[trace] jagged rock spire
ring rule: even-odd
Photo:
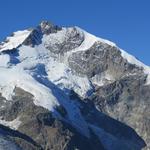
[[[60,30],[62,29],[62,28],[56,25],[55,25],[52,23],[48,21],[42,21],[39,25],[39,27],[44,35],[45,34],[55,33]]]

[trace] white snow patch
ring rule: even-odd
[[[18,129],[21,123],[21,120],[20,122],[19,117],[17,118],[12,121],[8,121],[2,120],[0,117],[0,124],[1,124],[10,128],[16,130]]]
[[[95,36],[83,30],[78,27],[77,27],[79,31],[84,33],[84,38],[85,38],[83,42],[79,47],[75,49],[70,52],[68,52],[69,56],[72,52],[83,51],[89,49],[95,42],[99,41],[103,43],[105,43],[113,47],[117,47],[118,46],[114,43],[108,40],[101,38]],[[144,69],[144,73],[148,75],[147,80],[147,84],[150,84],[150,67],[148,66],[147,66],[138,60],[133,56],[124,51],[125,50],[120,49],[122,56],[122,57],[126,59],[129,63],[134,64],[138,66],[143,68]],[[103,79],[100,79],[98,84],[99,84],[101,87],[104,83]],[[96,81],[98,77],[96,77],[92,80],[95,82]]]
[[[99,76],[98,74],[93,77],[92,78],[91,80],[93,84],[100,86],[103,86],[114,81],[113,75],[112,77],[108,72],[103,72],[105,73],[101,73]]]
[[[84,40],[80,46],[71,51],[72,54],[72,52],[83,51],[89,49],[95,42],[99,40],[100,39],[95,36],[83,30],[78,27],[76,27],[83,35],[84,33]]]
[[[16,68],[8,68],[10,69],[4,68],[0,68],[0,88],[1,86],[0,91],[1,92],[3,97],[4,97],[8,100],[11,100],[11,96],[13,95],[13,91],[15,87],[19,87],[28,92],[33,94],[34,98],[34,102],[37,106],[38,105],[42,106],[50,110],[53,110],[53,107],[58,104],[58,103],[56,99],[51,92],[51,90],[46,87],[38,82],[31,76],[25,71],[20,68],[14,67]]]
[[[121,49],[120,49],[122,57],[126,59],[129,63],[134,64],[136,65],[144,68],[145,66],[145,64],[144,64],[138,60],[136,58],[125,51]]]
[[[51,59],[47,65],[46,68],[48,75],[48,79],[63,90],[68,89],[72,89],[78,94],[82,97],[86,97],[88,92],[88,91],[92,90],[92,87],[90,82],[87,77],[81,77],[74,74],[71,69],[64,64]]]
[[[23,43],[26,38],[30,35],[31,31],[27,30],[23,30],[25,31],[20,31],[14,32],[13,36],[7,37],[6,41],[8,42],[4,42],[1,46],[0,44],[0,52],[7,50],[11,50],[18,47],[19,45]]]
[[[4,55],[0,55],[0,67],[7,67],[10,60],[10,56],[6,54]]]

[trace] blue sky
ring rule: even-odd
[[[4,39],[8,35],[14,31],[36,26],[41,20],[49,20],[55,24],[63,26],[73,26],[75,25],[85,29],[87,31],[100,37],[108,39],[116,43],[120,47],[135,56],[146,64],[150,66],[150,0],[0,0],[0,16],[1,20],[0,27],[0,40]]]

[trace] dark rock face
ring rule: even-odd
[[[139,135],[141,135],[149,147],[150,136],[149,129],[150,129],[149,122],[149,105],[150,101],[149,94],[149,86],[145,86],[146,77],[147,76],[143,74],[143,70],[134,65],[130,64],[124,59],[121,57],[121,53],[116,47],[112,47],[106,44],[99,43],[95,43],[89,50],[85,51],[76,52],[72,54],[69,58],[69,65],[77,74],[86,75],[91,79],[94,75],[100,75],[104,72],[110,73],[114,80],[113,82],[107,85],[100,87],[95,86],[95,89],[97,89],[90,99],[94,102],[95,106],[102,112],[118,120],[127,124],[135,129]],[[135,74],[130,76],[129,74]]]
[[[116,47],[112,47],[106,44],[99,43],[95,43],[89,50],[85,51],[76,52],[72,54],[69,58],[69,65],[77,74],[86,75],[91,79],[94,75],[100,75],[104,72],[106,72],[112,76],[114,81],[112,83],[99,87],[95,86],[96,91],[90,98],[94,103],[97,108],[102,112],[130,126],[136,130],[139,135],[141,135],[149,147],[150,136],[149,129],[150,131],[149,122],[149,117],[148,117],[150,113],[149,108],[150,100],[149,96],[150,86],[144,84],[146,80],[146,75],[143,74],[143,70],[134,65],[128,63],[121,55],[120,51]]]
[[[99,149],[103,150],[105,148],[100,143],[97,137],[93,138],[98,140],[89,139],[78,132],[77,133],[76,129],[69,125],[69,124],[57,119],[52,116],[51,112],[41,107],[35,106],[33,103],[32,99],[32,95],[18,88],[15,91],[15,96],[13,97],[14,101],[11,105],[11,109],[8,109],[4,111],[1,111],[1,116],[3,116],[3,119],[8,121],[12,121],[13,120],[19,116],[21,123],[21,124],[18,130],[16,131],[13,130],[3,126],[0,126],[0,129],[19,146],[21,149],[26,150],[26,149],[31,150],[46,150],[50,149],[59,150],[64,149],[69,150],[73,150],[77,148],[80,149],[89,149],[94,150]]]
[[[7,121],[11,121],[19,117],[21,123],[19,127],[16,131],[0,125],[0,128],[5,134],[9,138],[18,145],[21,149],[26,150],[26,149],[31,150],[47,150],[51,149],[56,150],[72,150],[77,149],[82,150],[86,149],[91,150],[105,150],[107,146],[103,143],[103,139],[99,138],[95,133],[91,125],[90,129],[89,127],[90,133],[90,137],[88,138],[83,135],[76,130],[73,126],[64,121],[57,119],[53,116],[51,112],[50,112],[44,108],[37,106],[33,104],[32,95],[26,92],[19,88],[15,88],[15,94],[13,98],[13,102],[11,103],[9,108],[0,111],[0,116],[3,116],[3,119]],[[134,130],[127,126],[105,115],[98,112],[94,107],[94,103],[89,100],[81,101],[75,93],[74,98],[78,99],[78,101],[82,107],[81,108],[81,112],[89,124],[99,127],[107,133],[103,133],[103,136],[109,138],[116,139],[116,143],[113,144],[113,148],[125,150],[131,149],[140,150],[145,144],[143,140],[136,134]],[[63,108],[61,106],[58,110],[66,114]]]
[[[128,77],[124,78],[111,84],[104,87],[99,87],[93,96],[92,99],[99,110],[116,119],[129,125],[135,129],[139,135],[141,135],[147,144],[149,143],[150,139],[149,117],[150,113],[149,106],[150,108],[150,95],[149,97],[150,86],[146,86],[144,85],[145,81],[145,77],[138,75],[134,75],[136,76]]]
[[[89,49],[85,51],[81,51],[73,53],[69,58],[69,64],[71,68],[77,72],[77,73],[86,75],[90,77],[92,77],[97,74],[100,74],[106,71],[109,71],[113,77],[117,79],[122,76],[126,73],[128,72],[132,73],[138,70],[136,68],[134,65],[127,63],[127,61],[122,58],[120,50],[115,47],[110,46],[110,45],[98,42],[97,42]]]
[[[31,29],[32,31],[28,37],[29,38],[25,38],[27,39],[23,42],[24,45],[34,47],[36,45],[37,45],[41,44],[42,40],[41,42],[42,38],[42,36],[43,36],[40,30],[38,29]]]

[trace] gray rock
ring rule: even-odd
[[[62,30],[62,28],[47,21],[42,21],[38,27],[41,31],[43,33],[41,34],[46,34],[47,35],[52,33],[56,33],[58,31]]]
[[[90,137],[88,138],[83,135],[79,132],[70,124],[63,120],[60,120],[54,117],[53,114],[46,109],[42,107],[34,105],[33,100],[33,96],[30,94],[19,88],[15,88],[15,94],[13,98],[12,104],[10,104],[9,109],[6,109],[0,112],[3,119],[7,121],[11,121],[19,117],[21,123],[17,131],[8,128],[0,125],[0,129],[5,130],[7,133],[8,137],[12,139],[18,146],[24,150],[28,149],[31,150],[42,150],[42,149],[46,150],[50,149],[57,150],[72,150],[77,149],[82,150],[87,149],[92,150],[96,150],[98,149],[103,150],[106,148],[106,144],[102,139],[97,136],[92,127],[89,127],[90,133]],[[81,112],[88,124],[90,124],[103,130],[103,136],[109,139],[115,139],[114,147],[120,148],[123,150],[133,149],[138,150],[145,146],[144,141],[138,136],[134,130],[127,126],[101,113],[96,110],[93,102],[87,99],[88,100],[81,101],[78,95],[72,93],[71,95],[74,99],[76,101],[81,104]],[[57,108],[58,113],[62,114],[62,117],[66,116],[66,112],[63,107],[59,107],[59,109]]]
[[[63,39],[61,40],[63,41],[57,41],[57,38],[54,42],[54,39],[51,43],[51,41],[46,41],[48,42],[44,43],[45,47],[51,51],[52,53],[62,55],[66,52],[71,51],[71,50],[76,48],[79,47],[81,43],[82,43],[84,39],[84,35],[75,27],[71,28],[68,28],[64,34],[65,34],[65,38]]]
[[[101,74],[103,72],[107,71],[111,73],[111,74],[116,80],[125,74],[128,73],[140,72],[141,71],[137,69],[135,65],[129,64],[126,60],[122,58],[121,53],[119,49],[115,47],[113,47],[107,44],[99,42],[96,42],[91,48],[85,51],[81,51],[73,53],[69,58],[69,63],[70,67],[74,70],[79,74],[83,74],[89,76],[87,77],[92,77],[97,74]]]

